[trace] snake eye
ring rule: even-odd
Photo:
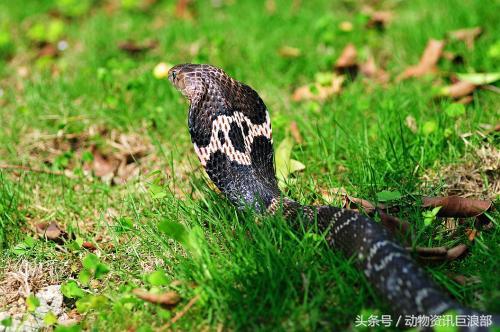
[[[172,77],[175,81],[177,75],[176,71],[173,71],[172,73]]]

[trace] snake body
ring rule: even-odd
[[[189,129],[194,149],[211,180],[234,205],[241,208],[250,206],[260,213],[276,213],[279,209],[287,219],[296,224],[299,218],[309,226],[317,225],[319,232],[326,235],[326,240],[331,247],[342,252],[348,257],[356,256],[356,265],[387,302],[395,315],[402,317],[409,315],[439,315],[452,310],[460,314],[472,314],[476,312],[463,307],[439,288],[421,267],[414,262],[408,252],[394,240],[389,232],[377,223],[356,212],[331,206],[305,206],[283,196],[279,189],[275,174],[271,125],[269,113],[263,101],[252,88],[231,78],[222,70],[210,65],[181,64],[172,68],[169,73],[169,80],[189,101]],[[469,327],[462,330],[488,330],[484,327]],[[498,318],[492,317],[494,324]]]

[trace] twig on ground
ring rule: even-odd
[[[167,330],[175,323],[184,316],[191,307],[199,300],[200,296],[196,295],[190,300],[182,310],[178,311],[172,319],[167,323],[163,326],[158,329],[158,331],[163,331]]]
[[[75,176],[71,174],[67,173],[63,171],[47,170],[48,169],[37,168],[21,165],[0,164],[0,169],[11,170],[19,170],[29,172],[47,174],[60,176],[64,176],[70,178],[75,178]]]

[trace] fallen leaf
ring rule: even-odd
[[[57,49],[56,45],[55,45],[51,43],[48,43],[42,47],[39,51],[37,55],[37,57],[41,58],[42,57],[56,57],[59,53],[58,49]]]
[[[473,242],[478,232],[476,229],[469,229],[467,233],[468,240],[471,242]]]
[[[353,70],[356,70],[358,65],[357,62],[357,51],[355,47],[352,43],[349,43],[343,50],[341,54],[337,60],[335,64],[335,69],[341,73]]]
[[[297,144],[301,144],[303,143],[303,139],[297,124],[294,120],[290,124],[289,129],[290,127],[290,132],[292,136]]]
[[[419,255],[421,257],[440,257],[444,258],[449,250],[445,247],[419,247],[413,248],[409,247],[411,248],[407,248],[407,250],[413,251]]]
[[[458,221],[453,218],[446,218],[444,225],[445,225],[446,230],[451,231],[449,232],[454,232],[457,230],[458,226]]]
[[[297,48],[285,45],[280,48],[278,52],[281,57],[288,58],[295,58],[300,56],[301,54],[301,50]]]
[[[466,252],[468,248],[467,245],[463,244],[460,244],[448,250],[446,254],[446,259],[451,260],[453,260],[461,256]]]
[[[400,220],[400,219],[386,213],[380,210],[379,209],[379,214],[381,218],[381,221],[382,225],[394,234],[400,234],[405,237],[410,234],[410,231],[411,227],[408,221]]]
[[[476,284],[481,282],[481,279],[476,276],[467,277],[463,275],[450,275],[449,277],[461,285],[465,285]]]
[[[450,61],[455,64],[463,64],[464,62],[464,57],[459,54],[448,51],[444,51],[442,55],[442,57]]]
[[[341,206],[342,208],[346,208],[348,203],[347,192],[342,186],[341,188],[331,188],[327,189],[321,188],[319,190],[324,201],[328,202],[329,203],[336,201],[340,201],[342,202]]]
[[[459,284],[463,286],[467,284],[467,277],[466,277],[463,275],[455,275],[451,276],[451,280],[452,279]]]
[[[463,81],[471,83],[477,85],[484,85],[493,83],[499,80],[500,78],[500,72],[494,72],[490,73],[457,73],[457,75],[460,81]]]
[[[385,202],[395,200],[401,199],[402,195],[399,191],[391,191],[385,190],[380,192],[379,192],[376,194],[377,198],[377,200],[381,202]]]
[[[192,1],[190,0],[178,0],[176,4],[175,13],[176,17],[183,19],[193,19],[194,16],[189,7]]]
[[[123,51],[130,54],[131,55],[135,55],[146,52],[147,51],[153,49],[158,46],[158,41],[154,40],[149,41],[142,43],[138,43],[134,41],[130,40],[126,40],[128,41],[123,41],[118,44],[118,48]]]
[[[423,198],[423,203],[422,207],[429,208],[441,206],[442,207],[437,214],[440,217],[456,217],[461,218],[472,217],[476,217],[482,214],[491,208],[492,202],[488,200],[479,200],[466,198],[455,196],[448,196],[446,197],[427,197]]]
[[[45,236],[50,240],[54,240],[58,239],[61,235],[61,230],[56,222],[51,222],[45,231]]]
[[[461,104],[465,105],[470,103],[474,100],[473,96],[469,95],[467,96],[462,97],[455,102]]]
[[[298,161],[294,159],[290,159],[290,174],[301,171],[305,169],[305,165],[299,161]]]
[[[358,198],[348,195],[347,196],[349,202],[353,203],[363,208],[368,214],[372,213],[376,210],[376,206],[372,203],[369,201],[364,199]]]
[[[82,243],[82,247],[89,250],[93,250],[92,251],[96,249],[95,245],[92,242],[86,241]]]
[[[480,36],[482,32],[482,28],[480,27],[475,27],[473,28],[469,28],[461,29],[449,32],[449,34],[452,38],[463,41],[469,49],[473,49],[474,45],[474,41]]]
[[[113,183],[118,184],[123,184],[133,177],[138,175],[140,171],[139,166],[137,163],[133,162],[127,164],[127,161],[123,158],[116,172],[116,176],[113,179]]]
[[[460,98],[466,96],[470,94],[475,90],[477,86],[476,85],[466,81],[459,81],[449,86],[444,87],[440,90],[439,95],[454,98]]]
[[[51,222],[50,224],[44,223],[40,223],[36,225],[36,229],[39,234],[43,236],[45,236],[46,239],[54,241],[59,239],[63,233],[57,223],[58,222]]]
[[[383,84],[388,82],[390,78],[389,74],[384,70],[376,66],[375,60],[373,56],[369,56],[366,62],[362,63],[360,66],[360,72],[365,76],[369,78],[371,78],[380,83]]]
[[[275,0],[266,0],[265,5],[266,12],[269,14],[274,14],[276,11],[276,4]]]
[[[179,303],[181,299],[178,293],[174,291],[168,291],[164,293],[157,294],[148,292],[140,289],[134,289],[133,294],[143,300],[154,304],[158,304],[169,309],[171,309]]]
[[[333,95],[337,94],[341,92],[342,85],[346,77],[342,75],[333,75],[330,84],[326,86],[317,82],[300,87],[295,90],[292,96],[292,100],[298,102],[298,101],[311,100],[323,101],[327,99]]]
[[[104,157],[98,150],[94,150],[93,155],[92,168],[96,177],[103,177],[112,174],[116,170],[119,165],[119,160]]]
[[[402,73],[397,77],[397,82],[408,78],[415,77],[419,77],[436,71],[436,65],[440,58],[442,54],[445,45],[444,41],[431,39],[428,43],[422,55],[418,64],[414,66],[409,67]]]
[[[467,245],[463,244],[458,245],[449,249],[445,247],[427,247],[407,248],[407,250],[413,251],[419,255],[419,258],[427,260],[453,260],[458,258],[464,254],[468,249]]]
[[[281,184],[288,178],[290,174],[305,169],[305,165],[297,161],[290,158],[292,149],[294,144],[292,138],[286,137],[278,146],[275,153],[276,173],[278,179]]]
[[[370,16],[370,18],[367,24],[368,29],[369,28],[375,28],[381,30],[382,30],[391,22],[393,17],[393,13],[389,11],[373,11]]]

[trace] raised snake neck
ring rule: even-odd
[[[250,206],[259,212],[274,213],[280,209],[287,219],[295,223],[299,218],[309,226],[317,225],[319,232],[326,234],[326,240],[331,247],[341,251],[348,257],[356,256],[356,264],[389,305],[394,315],[403,318],[400,325],[404,325],[406,315],[440,315],[451,310],[460,315],[485,315],[462,307],[439,288],[430,278],[425,271],[414,262],[407,251],[396,242],[385,228],[359,213],[330,206],[305,206],[283,196],[278,187],[275,173],[270,116],[264,102],[252,88],[231,78],[222,70],[210,65],[181,64],[171,68],[169,78],[174,85],[190,101],[189,116],[189,129],[196,153],[210,178],[235,206],[242,208]],[[485,327],[462,327],[462,331],[486,331]],[[499,317],[491,316],[493,323],[498,325]]]

